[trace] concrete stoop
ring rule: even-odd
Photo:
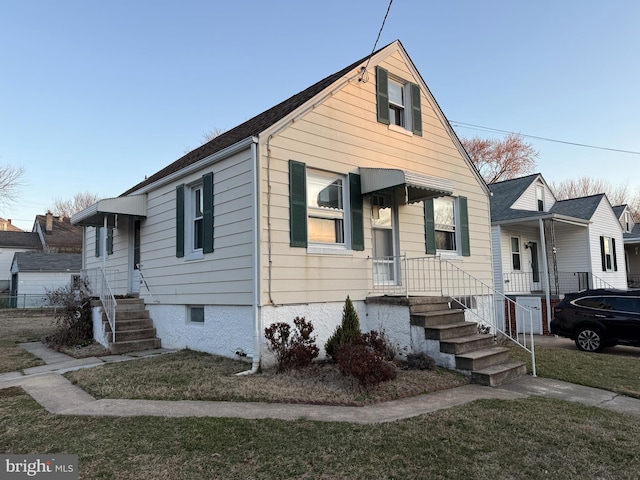
[[[425,340],[438,340],[440,353],[453,355],[455,359],[455,369],[462,371],[470,375],[474,383],[490,386],[497,386],[526,374],[526,365],[521,362],[513,361],[510,357],[508,348],[497,346],[492,335],[482,334],[477,334],[477,323],[465,320],[464,309],[452,307],[452,303],[450,299],[442,297],[409,297],[409,302],[411,325],[424,328]]]
[[[113,339],[113,331],[103,311],[103,322],[110,350],[113,354],[117,354],[161,348],[161,341],[156,335],[156,330],[144,303],[144,300],[139,298],[127,298],[123,299],[117,299],[116,316],[115,322],[116,328],[115,342]]]

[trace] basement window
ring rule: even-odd
[[[188,306],[188,322],[198,324],[204,324],[205,319],[204,314],[204,306]]]

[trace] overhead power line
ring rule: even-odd
[[[526,134],[498,129],[451,120],[451,124],[455,127],[457,126],[465,128],[477,129],[477,130],[508,134],[518,135],[523,137],[546,141],[570,145],[582,147],[616,152],[636,155],[640,155],[640,152],[628,150],[605,147],[573,142]]]
[[[366,82],[365,76],[371,57],[375,51],[386,21],[389,14],[390,10],[393,0],[390,0],[383,20],[376,39],[374,45],[365,65],[362,69],[362,73],[360,79],[360,81]]]

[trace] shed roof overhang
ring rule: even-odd
[[[444,196],[451,195],[453,191],[453,183],[448,180],[424,175],[400,169],[378,168],[368,168],[360,167],[359,170],[361,177],[361,191],[363,195],[371,194],[384,191],[393,190],[404,187],[406,203],[415,203],[426,199]]]
[[[536,215],[526,216],[519,218],[501,220],[492,222],[492,226],[503,225],[512,225],[529,226],[538,227],[540,219],[545,220],[552,220],[556,222],[583,227],[587,227],[592,221],[569,216],[551,213],[545,213]]]
[[[130,196],[102,199],[84,210],[72,215],[71,222],[74,225],[87,226],[103,226],[106,218],[108,226],[115,226],[116,216],[129,216],[143,218],[147,216],[147,200],[146,195],[132,195]]]

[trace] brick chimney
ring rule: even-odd
[[[53,215],[51,211],[47,211],[46,216],[45,232],[48,233],[52,233],[53,229]]]

